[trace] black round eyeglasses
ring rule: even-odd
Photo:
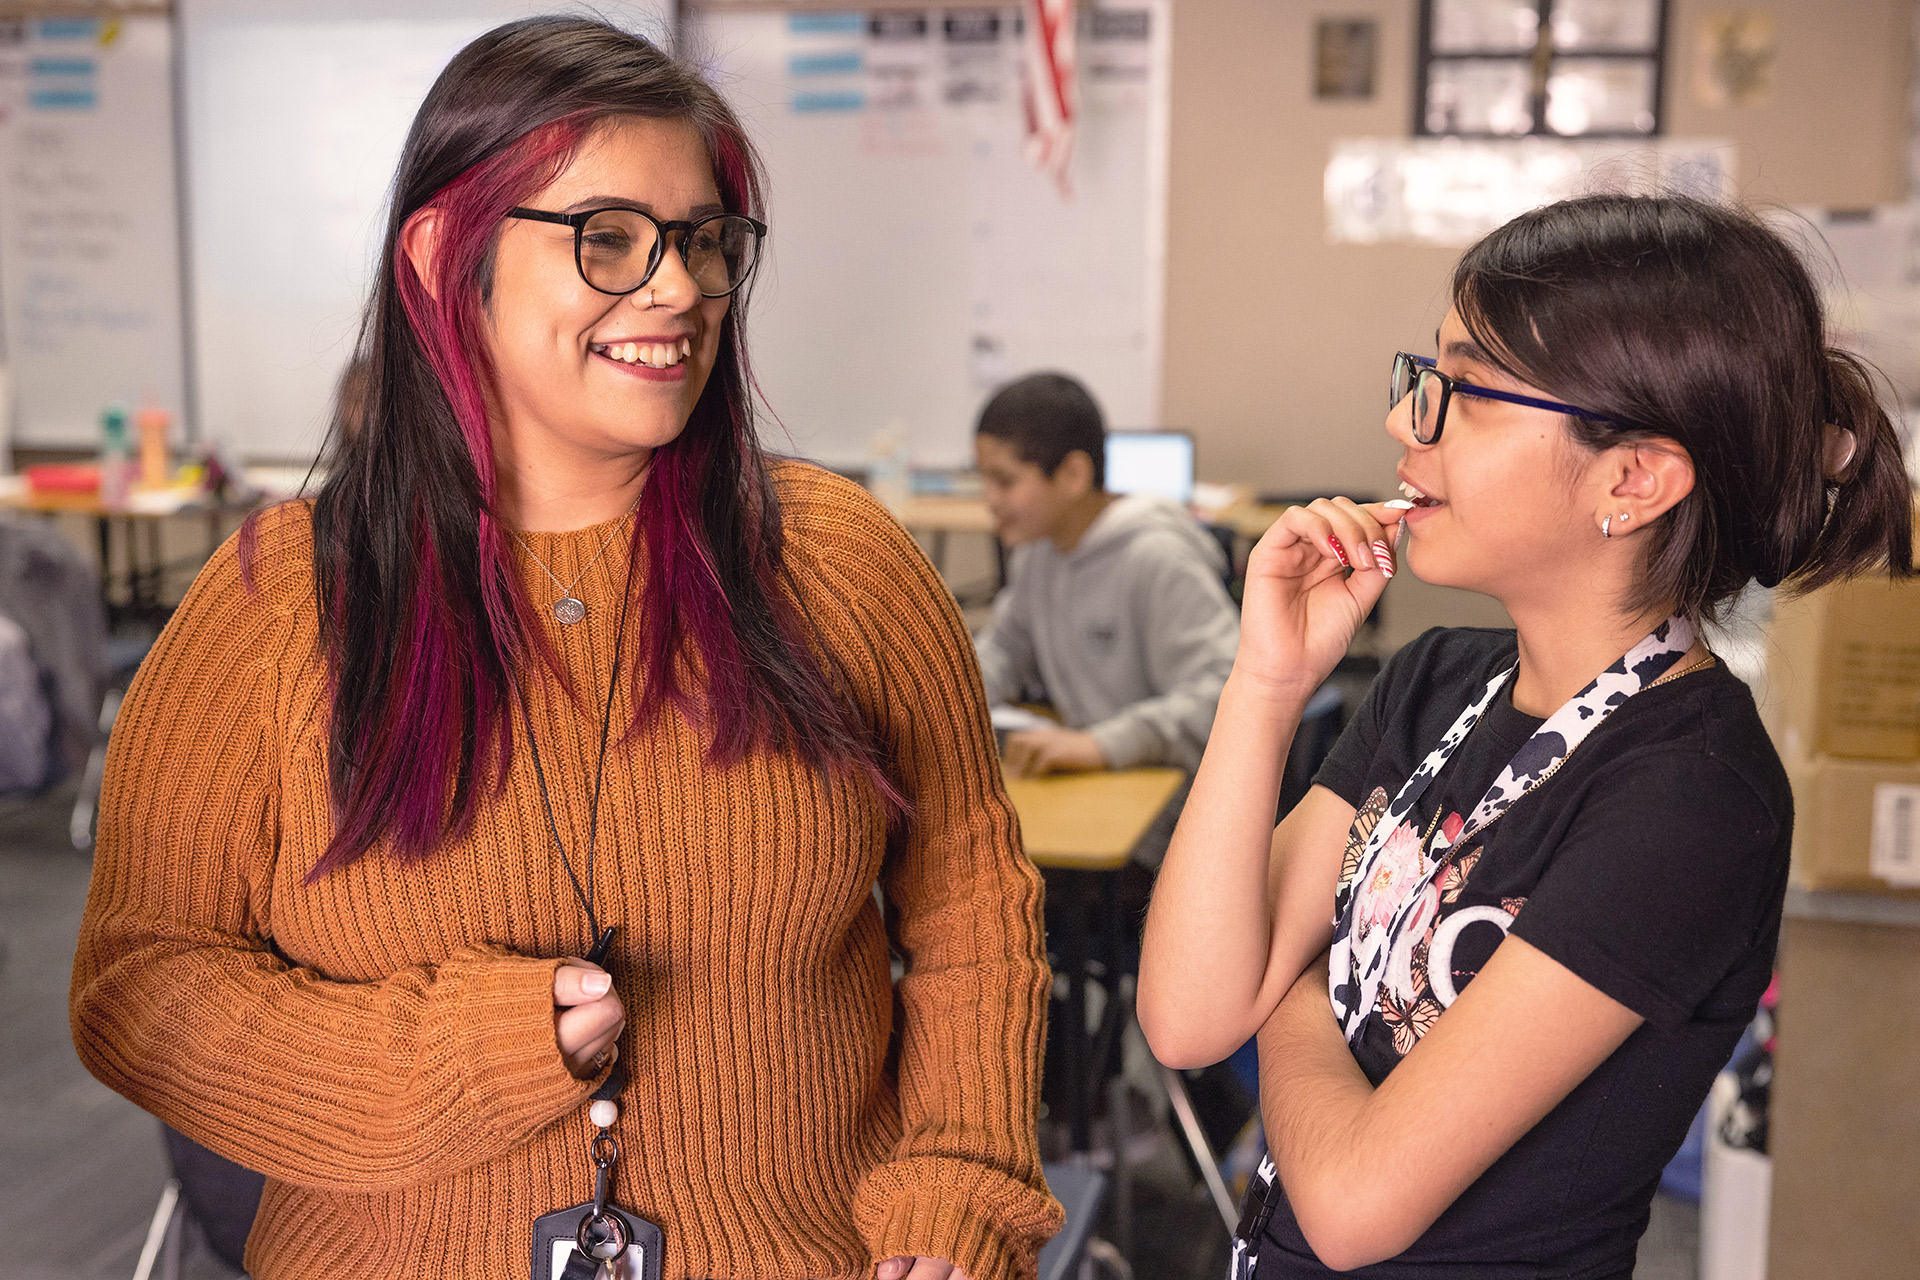
[[[1414,440],[1421,445],[1432,445],[1440,439],[1449,405],[1454,394],[1506,402],[1568,414],[1595,422],[1613,421],[1604,415],[1561,402],[1483,387],[1454,378],[1439,372],[1433,359],[1398,351],[1394,358],[1390,383],[1390,408],[1398,406],[1410,393],[1414,396],[1412,419]]]
[[[717,298],[736,292],[752,274],[768,226],[742,214],[720,213],[693,220],[662,221],[642,210],[625,206],[609,206],[572,213],[558,213],[521,207],[509,210],[508,217],[570,226],[574,231],[575,263],[583,280],[597,291],[615,296],[626,296],[647,285],[663,260],[669,236],[677,232],[680,258],[704,298]]]

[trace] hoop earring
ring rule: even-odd
[[[649,300],[648,305],[650,309],[656,305],[655,298],[656,292],[655,288],[649,287]]]
[[[1611,538],[1610,528],[1613,517],[1610,515],[1603,519],[1603,523],[1602,528],[1603,538]]]

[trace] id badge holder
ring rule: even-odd
[[[533,1229],[531,1278],[539,1280],[661,1280],[665,1237],[659,1225],[610,1204],[596,1218],[594,1202],[588,1202],[548,1213],[536,1218]],[[575,1259],[585,1242],[586,1258]]]

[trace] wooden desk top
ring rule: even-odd
[[[976,497],[959,497],[925,495],[912,497],[895,513],[902,525],[911,530],[992,534],[994,530],[993,522],[984,501]]]
[[[103,505],[95,492],[52,491],[48,492],[0,492],[0,508],[41,513],[74,513],[92,516],[127,516],[164,517],[178,514],[185,510],[201,508],[211,504],[197,486],[133,491],[124,507],[110,509]]]
[[[1262,505],[1249,500],[1235,503],[1215,513],[1211,522],[1231,529],[1238,535],[1251,541],[1258,541],[1286,510],[1284,506]]]
[[[1026,778],[1006,777],[1006,787],[1019,816],[1026,853],[1040,867],[1087,870],[1115,870],[1125,865],[1133,848],[1177,792],[1185,777],[1182,769],[1157,767]]]

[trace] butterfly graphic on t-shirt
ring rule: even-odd
[[[1455,994],[1476,976],[1477,969],[1460,967],[1452,945],[1459,935],[1458,926],[1447,939],[1445,960],[1449,970],[1437,991],[1430,968],[1432,947],[1452,908],[1468,909],[1460,904],[1470,877],[1483,858],[1483,846],[1473,843],[1441,853],[1441,865],[1427,892],[1433,896],[1434,908],[1422,927],[1396,942],[1375,1005],[1375,1011],[1392,1034],[1395,1052],[1403,1057],[1433,1025]],[[1509,921],[1517,916],[1526,898],[1503,897],[1497,906]],[[1439,825],[1440,832],[1450,839],[1464,826],[1461,815],[1451,812]]]
[[[1390,798],[1385,788],[1376,787],[1356,815],[1350,826],[1347,843],[1344,851],[1339,883],[1343,887],[1348,886],[1357,873],[1367,842],[1390,802]]]
[[[1383,983],[1376,1008],[1383,1023],[1393,1035],[1395,1053],[1402,1057],[1409,1053],[1417,1042],[1430,1030],[1443,1011],[1438,1001],[1427,993],[1407,1002],[1400,1001]]]

